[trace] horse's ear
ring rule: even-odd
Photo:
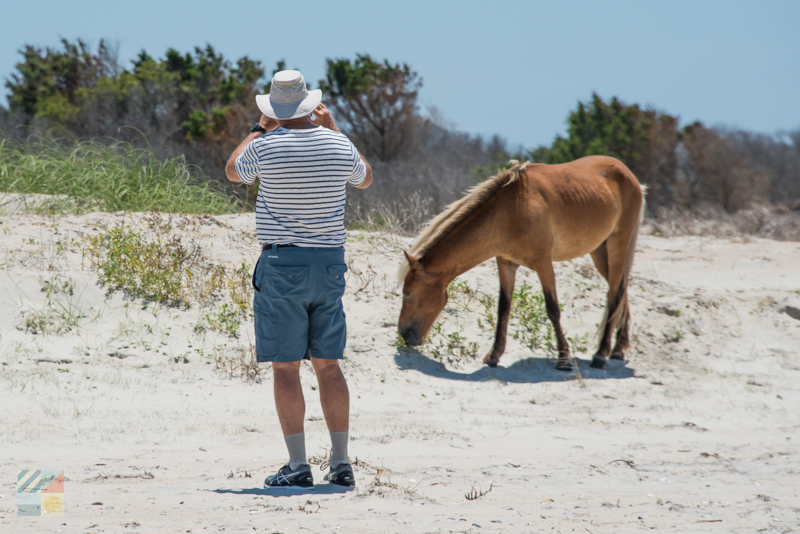
[[[404,254],[409,266],[409,270],[420,270],[424,271],[424,268],[420,262],[414,257],[409,254],[405,251],[403,251]]]

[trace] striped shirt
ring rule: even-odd
[[[249,185],[260,179],[256,208],[256,227],[260,243],[289,244],[304,247],[329,247],[344,246],[346,233],[343,222],[346,195],[345,188],[347,182],[354,186],[360,185],[366,179],[366,167],[353,144],[342,134],[323,127],[308,129],[288,129],[279,127],[250,142],[235,162],[236,171],[243,182]]]

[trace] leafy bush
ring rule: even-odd
[[[521,286],[513,293],[511,317],[518,322],[518,328],[512,336],[531,348],[546,348],[554,346],[555,334],[547,314],[544,296],[541,291],[535,291],[527,282],[523,282]]]
[[[85,237],[88,245],[87,252],[90,260],[97,269],[100,283],[111,290],[123,290],[128,296],[161,303],[171,306],[190,306],[190,301],[186,281],[189,272],[203,260],[197,246],[185,247],[178,236],[172,236],[169,240],[159,237],[149,242],[138,232],[127,230],[122,227],[114,227],[104,234]]]
[[[216,310],[206,314],[195,327],[195,331],[202,332],[208,329],[237,337],[241,320],[252,315],[250,279],[250,268],[245,262],[238,269],[229,269],[222,265],[214,265],[204,255],[199,245],[194,243],[184,244],[180,237],[165,231],[166,227],[151,219],[151,228],[158,229],[154,238],[148,238],[143,232],[118,226],[102,234],[85,237],[84,254],[97,271],[100,283],[111,291],[121,290],[130,298],[140,298],[169,306],[186,307],[196,304],[203,306],[219,306]]]

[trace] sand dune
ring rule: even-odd
[[[555,371],[552,351],[530,349],[513,336],[497,370],[480,364],[494,337],[479,298],[498,291],[494,265],[489,262],[462,276],[462,290],[441,315],[441,335],[418,351],[396,347],[396,322],[401,301],[393,277],[406,239],[379,233],[351,232],[346,251],[350,268],[345,302],[350,332],[344,367],[353,397],[351,457],[356,464],[357,488],[346,492],[322,482],[311,492],[288,494],[262,490],[263,479],[287,459],[273,407],[270,370],[263,364],[255,381],[229,375],[224,366],[251,354],[252,323],[244,322],[237,338],[196,327],[211,308],[169,308],[108,292],[82,253],[86,238],[122,224],[149,233],[145,214],[96,214],[55,217],[12,214],[0,217],[0,516],[1,532],[592,532],[790,532],[800,529],[800,243],[689,237],[640,237],[631,284],[633,346],[625,363],[612,361],[604,372],[588,368],[591,353],[576,353],[580,368],[571,374]],[[212,263],[233,267],[255,263],[258,251],[252,214],[218,217],[179,216],[169,219],[171,230],[186,242],[194,240]],[[571,339],[592,349],[607,287],[586,258],[556,266],[563,323]],[[64,517],[16,517],[16,473],[27,468],[66,470]],[[308,451],[318,463],[329,445],[310,365],[301,373],[306,394]],[[517,280],[539,290],[535,274],[522,270]],[[476,359],[461,353],[478,345]]]

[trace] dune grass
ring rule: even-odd
[[[21,144],[0,136],[0,192],[53,195],[53,202],[36,204],[39,211],[71,212],[106,211],[145,211],[171,213],[220,214],[242,211],[242,206],[229,196],[215,189],[208,183],[202,183],[199,171],[186,163],[183,156],[162,161],[156,158],[152,150],[136,148],[127,143],[118,142],[107,144],[92,140],[80,140],[68,141],[34,137]]]

